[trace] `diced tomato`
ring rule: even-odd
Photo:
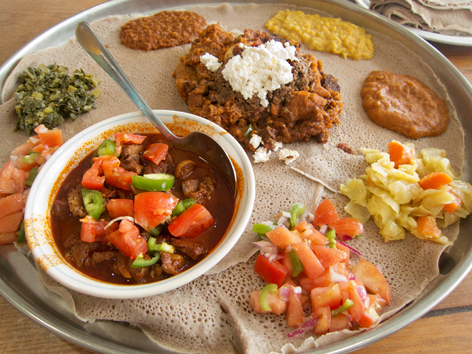
[[[315,279],[324,272],[324,268],[321,263],[311,249],[307,243],[303,242],[299,242],[292,245],[293,248],[297,253],[303,265],[304,269],[304,273],[311,279]]]
[[[255,272],[260,276],[268,283],[272,283],[277,284],[278,288],[282,285],[285,278],[287,274],[287,268],[283,265],[277,261],[270,261],[269,258],[259,254],[256,260],[254,268]]]
[[[7,233],[0,233],[0,245],[13,243],[14,242],[16,241],[18,237],[16,232],[11,232]]]
[[[89,222],[82,222],[81,228],[81,232],[80,237],[81,237],[81,241],[86,242],[107,242],[107,239],[105,237],[107,232],[105,229],[106,225],[110,222],[106,221],[93,221]],[[117,226],[113,227],[116,231]],[[109,227],[112,227],[116,224],[113,224]]]
[[[123,255],[134,260],[141,254],[143,255],[147,253],[148,247],[146,240],[140,236],[139,230],[133,223],[128,220],[124,219],[120,223],[118,230],[107,235],[107,239],[118,248]]]
[[[116,157],[111,155],[107,155],[99,158],[102,160],[102,166],[104,175],[107,183],[109,184],[125,190],[130,190],[129,184],[131,184],[133,176],[137,175],[137,173],[129,171],[120,166],[120,160]]]
[[[341,243],[340,242],[336,242],[336,248],[346,253],[346,258],[343,260],[342,261],[344,264],[349,265],[350,253],[350,249]]]
[[[27,141],[27,142],[23,144],[16,147],[11,153],[11,155],[16,156],[22,155],[26,155],[30,153],[36,145],[30,140]]]
[[[11,194],[19,193],[23,193],[25,186],[25,172],[15,168],[13,161],[9,161],[0,171],[0,193]]]
[[[110,218],[113,219],[123,216],[128,216],[133,217],[134,215],[134,205],[133,200],[127,199],[110,199],[107,204],[107,209],[110,215]]]
[[[38,167],[40,164],[40,162],[44,162],[40,154],[32,154],[31,156],[25,155],[20,155],[15,161],[15,165],[18,169],[26,172],[29,171],[35,167]]]
[[[102,188],[104,184],[105,180],[105,176],[103,176],[103,172],[102,165],[103,159],[99,158],[94,160],[92,167],[86,171],[82,179],[82,184],[85,188],[89,189],[98,190]]]
[[[116,133],[115,136],[115,140],[116,146],[120,146],[122,144],[142,144],[145,139],[146,139],[146,136],[138,135],[139,134],[120,133]]]
[[[374,265],[367,261],[362,258],[356,265],[352,271],[355,276],[360,280],[371,293],[380,295],[385,301],[389,304],[391,300],[391,295],[390,290],[388,284],[386,280],[382,274]]]
[[[38,153],[42,153],[45,149],[46,151],[46,147],[45,145],[41,143],[41,144],[36,145],[31,151]]]
[[[326,269],[320,276],[315,279],[306,278],[300,279],[300,285],[305,292],[310,293],[313,289],[323,287],[327,287],[333,285],[329,271],[329,269]]]
[[[338,308],[342,303],[342,299],[339,287],[339,284],[336,283],[331,287],[327,290],[321,294],[317,296],[317,292],[311,292],[310,294],[312,306],[315,309],[319,307],[323,307],[328,306],[332,310]]]
[[[341,240],[345,240],[344,236],[348,236],[350,240],[357,235],[361,235],[364,231],[363,226],[357,219],[345,217],[338,220],[332,225],[336,233]]]
[[[22,194],[18,193],[16,193],[0,199],[0,218],[18,212],[23,211],[23,210],[25,206],[25,199],[24,199]]]
[[[289,301],[286,312],[287,325],[290,327],[300,327],[304,324],[303,315],[303,307],[301,302],[300,295],[295,295],[294,290],[291,286],[290,291]]]
[[[153,143],[155,144],[150,144],[143,153],[142,156],[146,159],[151,161],[156,164],[158,164],[165,159],[169,148],[167,144],[161,143]]]
[[[314,330],[315,334],[320,335],[327,333],[331,325],[331,310],[329,306],[325,306],[327,307],[319,307],[313,310],[312,315],[313,317],[317,319],[317,321],[314,327]]]
[[[144,192],[135,196],[134,205],[135,222],[147,231],[152,230],[169,216],[170,216],[178,201],[178,199],[170,194],[163,192]]]
[[[171,234],[176,237],[195,238],[214,224],[214,220],[208,210],[203,206],[197,203],[195,203],[187,209],[181,214],[172,220],[172,222],[168,225],[168,229]]]
[[[49,147],[59,146],[63,144],[62,131],[59,129],[55,128],[51,130],[48,129],[43,125],[42,124],[37,127],[34,130],[38,135],[39,138],[43,144],[48,146]]]
[[[274,313],[279,315],[285,312],[287,308],[287,302],[282,299],[280,295],[280,289],[273,293],[269,293],[267,300],[271,311],[267,311],[263,310],[260,301],[260,296],[261,290],[251,292],[250,299],[250,305],[252,309],[253,309],[255,313]]]
[[[0,218],[0,233],[8,233],[17,231],[23,218],[23,211],[15,213]]]
[[[293,268],[291,260],[289,256],[289,252],[285,249],[282,255],[283,255],[283,258],[279,260],[281,264],[282,264],[287,268],[287,272],[288,276],[292,278],[293,276]]]
[[[330,225],[337,221],[339,217],[335,207],[329,199],[325,199],[320,203],[315,212],[313,224],[316,226],[326,225]]]
[[[319,260],[321,264],[325,269],[340,262],[344,260],[347,256],[345,252],[339,250],[334,248],[330,248],[323,246],[316,245],[312,245],[311,248],[314,252],[316,256]]]
[[[283,226],[280,226],[266,233],[266,235],[270,240],[273,244],[279,247],[284,248],[294,243],[298,243],[303,241],[301,237],[296,233],[289,230]]]
[[[327,244],[328,244],[329,240],[322,234],[311,225],[309,225],[309,230],[310,228],[312,232],[309,234],[308,234],[306,238],[311,241],[311,244],[319,245],[323,246]]]
[[[361,316],[357,321],[359,325],[365,328],[369,328],[375,324],[379,319],[380,317],[378,313],[376,308],[376,304],[374,303],[364,310]]]
[[[329,328],[329,332],[335,332],[350,328],[351,327],[351,323],[346,315],[342,314],[340,314],[333,317],[331,317],[331,324]]]

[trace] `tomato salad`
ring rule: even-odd
[[[59,188],[51,215],[51,222],[53,235],[60,250],[70,263],[85,274],[104,281],[122,284],[133,284],[158,281],[177,274],[197,263],[217,245],[229,227],[234,209],[234,198],[224,178],[216,168],[195,152],[176,148],[160,134],[149,134],[145,135],[117,133],[114,140],[106,139],[95,152],[84,159],[70,173]]]
[[[299,216],[305,211],[305,207],[298,203],[292,206],[290,213],[284,213],[278,222],[266,222],[253,225],[253,231],[257,233],[262,240],[254,244],[260,248],[260,253],[256,259],[254,270],[268,283],[262,290],[252,291],[249,304],[256,313],[274,313],[279,315],[285,313],[288,326],[298,328],[287,337],[299,336],[312,329],[317,336],[345,329],[368,328],[378,323],[381,309],[391,301],[390,289],[383,275],[373,264],[362,258],[361,254],[345,242],[363,234],[363,225],[355,218],[340,218],[334,206],[329,199],[325,199],[318,206],[310,222],[305,220],[298,222]],[[360,259],[355,266],[351,265],[350,257],[353,252]]]
[[[40,125],[34,129],[36,134],[28,139],[27,142],[17,147],[10,153],[11,157],[10,161],[6,163],[0,171],[0,244],[6,244],[25,241],[25,235],[23,222],[24,210],[29,189],[40,169],[49,158],[63,143],[62,131],[56,128],[49,130],[44,125]]]

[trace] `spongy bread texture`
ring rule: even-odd
[[[253,223],[271,219],[282,210],[289,210],[293,203],[302,202],[312,211],[317,204],[314,196],[319,189],[318,183],[294,171],[273,156],[266,164],[253,164],[256,181],[256,200],[253,213],[245,232],[230,253],[209,272],[195,281],[167,294],[136,300],[112,300],[95,298],[80,294],[60,286],[40,271],[45,283],[68,302],[79,318],[88,321],[99,319],[130,322],[137,325],[160,346],[180,352],[230,353],[239,352],[254,353],[281,352],[290,353],[296,350],[316,348],[355,334],[347,331],[316,338],[310,332],[306,337],[288,340],[286,334],[293,330],[286,326],[285,316],[253,314],[249,306],[250,291],[261,289],[264,284],[253,270],[255,248],[250,244],[258,238],[250,231]],[[446,149],[456,171],[461,172],[464,153],[463,132],[446,92],[432,71],[419,57],[391,39],[377,33],[371,33],[375,47],[374,58],[368,61],[347,60],[333,54],[310,51],[302,45],[302,52],[312,54],[323,62],[324,71],[339,79],[344,105],[341,124],[331,130],[329,143],[323,146],[315,142],[293,144],[285,147],[301,152],[294,165],[335,190],[348,179],[361,173],[365,165],[358,149],[363,147],[386,149],[389,140],[407,141],[402,136],[379,127],[369,120],[362,108],[360,90],[365,79],[372,70],[388,70],[395,73],[412,75],[420,79],[447,101],[451,116],[449,128],[442,136],[414,141],[417,147],[437,147]],[[56,63],[74,69],[79,68],[98,76],[103,93],[97,100],[98,108],[72,122],[65,123],[62,129],[66,138],[101,120],[120,114],[137,110],[124,93],[78,45],[72,40],[63,46],[42,51],[24,58],[11,74],[2,93],[3,104],[0,108],[0,118],[7,124],[0,134],[4,148],[0,160],[3,165],[8,159],[8,152],[27,139],[18,133],[12,134],[15,116],[12,94],[20,73],[25,67]],[[381,268],[391,288],[393,302],[385,311],[386,318],[417,297],[430,281],[438,275],[438,259],[445,246],[421,241],[410,235],[403,241],[385,244],[373,222],[365,223],[365,235],[352,241],[351,245],[359,250],[365,258]],[[92,26],[152,109],[170,109],[188,112],[188,107],[178,95],[172,75],[181,55],[188,51],[189,45],[150,52],[136,51],[121,45],[118,38],[120,26],[135,16],[119,16],[96,22]],[[298,9],[312,14],[317,11],[284,5],[251,5],[241,6],[198,7],[186,9],[199,13],[210,23],[219,21],[224,30],[263,29],[265,22],[279,10]],[[325,191],[327,195],[341,211],[347,200],[342,195]],[[335,147],[339,142],[348,143],[356,154],[349,155]],[[445,231],[453,241],[457,234],[458,224]],[[353,255],[353,262],[359,260]]]

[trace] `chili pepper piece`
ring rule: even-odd
[[[148,174],[141,176],[136,175],[132,177],[132,183],[136,188],[144,190],[151,192],[163,192],[168,190],[172,188],[174,183],[175,177],[170,174],[159,173],[161,174]]]
[[[103,204],[103,198],[101,193],[96,190],[82,189],[82,195],[85,207],[87,212],[93,219],[98,220],[100,216],[103,212],[105,208]]]
[[[270,304],[269,306],[268,299],[269,293],[277,292],[278,288],[276,284],[270,283],[272,284],[268,284],[261,290],[260,295],[260,302],[261,306],[264,311],[271,311]]]

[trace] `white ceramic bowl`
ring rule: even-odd
[[[154,283],[135,285],[120,285],[108,283],[94,279],[78,271],[64,259],[56,246],[52,235],[50,223],[50,212],[60,185],[69,172],[85,157],[99,146],[104,139],[114,137],[115,133],[121,131],[148,133],[157,132],[153,125],[139,112],[121,115],[100,122],[75,135],[56,151],[37,176],[29,195],[25,212],[26,238],[35,259],[49,275],[64,286],[79,292],[98,297],[120,299],[139,298],[166,292],[179,287],[199,277],[219,262],[231,249],[239,239],[249,220],[253,207],[255,196],[255,181],[251,164],[245,152],[237,141],[223,129],[207,120],[191,114],[181,112],[160,110],[155,112],[163,122],[170,125],[171,130],[178,134],[184,134],[190,131],[199,130],[211,135],[226,151],[239,167],[243,178],[239,178],[238,187],[239,192],[236,202],[235,214],[229,230],[214,250],[194,266],[177,275]]]

